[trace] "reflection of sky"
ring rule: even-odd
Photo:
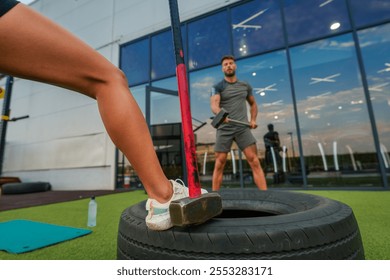
[[[351,35],[347,34],[334,38],[291,49],[294,83],[300,124],[305,154],[319,154],[318,143],[322,143],[326,154],[333,154],[333,141],[338,141],[339,153],[347,153],[346,144],[355,152],[372,152],[374,148],[370,124],[367,111],[367,106],[359,73],[355,49]],[[239,79],[247,81],[255,88],[265,88],[272,85],[271,91],[265,91],[264,97],[254,90],[259,109],[258,123],[260,127],[253,132],[261,144],[262,136],[266,131],[266,124],[273,123],[281,136],[282,142],[288,142],[287,132],[293,131],[296,136],[293,108],[285,54],[284,50],[244,60],[237,61],[238,68],[237,73]],[[191,74],[191,87],[193,111],[200,115],[206,116],[210,115],[209,100],[209,91],[211,86],[223,77],[219,66]],[[215,136],[210,125],[200,132],[198,136],[199,142],[213,142]],[[389,128],[382,127],[386,124],[386,119],[381,118],[376,122],[382,134],[387,135]],[[330,76],[334,76],[327,81],[315,80],[311,78],[323,79]],[[389,143],[389,138],[385,138],[383,142]],[[380,97],[385,99],[385,92]]]
[[[282,24],[278,0],[271,0],[267,1],[257,0],[232,8],[233,42],[234,54],[237,58],[243,56],[251,55],[252,54],[282,47],[283,43]]]
[[[389,0],[370,0],[368,1],[350,1],[353,12],[354,19],[357,26],[360,27],[365,25],[374,23],[378,22],[382,22],[389,18],[390,10]]]
[[[353,41],[351,35],[347,34],[339,37],[321,41],[291,49],[292,64],[294,75],[295,91],[298,101],[297,105],[302,136],[305,144],[305,139],[314,139],[319,142],[330,143],[336,140],[341,141],[343,146],[347,144],[361,151],[373,151],[373,140],[371,134],[366,130],[370,127],[365,99],[359,74]],[[316,150],[315,145],[307,145],[305,151],[310,154]],[[339,138],[342,131],[343,138]]]
[[[308,0],[284,0],[284,9],[289,42],[292,43],[303,41],[309,39],[318,38],[322,36],[330,35],[333,33],[349,29],[350,25],[345,1]],[[336,30],[332,30],[328,27],[335,22],[340,23],[340,27]]]
[[[388,24],[380,27],[372,28],[366,31],[358,31],[359,41],[362,47],[362,51],[370,92],[372,104],[381,143],[386,146],[389,151],[390,149],[390,127],[389,123],[390,115],[390,55],[389,51],[390,39],[390,24]]]
[[[218,63],[222,55],[229,53],[229,45],[226,43],[229,39],[228,16],[226,10],[213,15],[212,17],[206,17],[188,24],[189,52],[188,60],[189,70],[198,69],[213,64]]]
[[[348,153],[347,146],[355,152],[373,152],[374,148],[365,95],[363,90],[354,42],[351,33],[291,48],[291,54],[295,92],[304,151],[306,155],[319,154],[318,142],[322,144],[326,154],[332,154],[333,141],[337,141],[339,153]],[[273,123],[280,136],[283,144],[289,146],[290,142],[289,132],[293,132],[293,142],[297,145],[294,111],[287,65],[286,52],[282,50],[237,61],[237,74],[239,79],[247,81],[252,85],[259,108],[258,123],[259,127],[253,131],[258,141],[259,148],[263,149],[262,137],[267,131],[266,127],[267,123]],[[384,63],[390,63],[388,48],[390,39],[390,24],[358,32],[370,90],[380,140],[390,151],[390,126],[388,126],[390,101],[390,68]],[[197,120],[210,122],[211,113],[210,104],[210,91],[212,86],[224,77],[219,65],[214,67],[189,73],[192,115]],[[155,115],[161,114],[161,119],[178,120],[179,108],[178,102],[171,97],[167,98],[160,96],[153,108]],[[197,132],[198,143],[213,143],[215,139],[215,130],[209,123]],[[175,78],[158,81],[154,86],[176,90],[177,83]],[[294,151],[299,152],[296,145]]]
[[[178,96],[175,96],[153,92],[151,94],[151,124],[176,123],[181,122],[180,105]],[[170,90],[177,91],[177,81],[176,77],[163,80],[153,83],[153,86]]]

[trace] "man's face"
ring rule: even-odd
[[[227,77],[231,77],[235,76],[235,72],[237,67],[234,60],[230,59],[224,59],[222,63],[222,70],[225,76]]]

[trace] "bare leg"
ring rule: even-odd
[[[213,173],[212,184],[212,190],[214,191],[218,191],[220,188],[222,182],[223,176],[223,172],[226,162],[227,157],[227,153],[216,152],[215,155],[216,159],[215,161],[215,165]]]
[[[144,185],[149,197],[154,198],[162,203],[168,201],[172,195],[172,189],[168,180],[162,170],[154,150],[152,141],[143,115],[131,94],[124,74],[101,55],[90,47],[59,26],[22,4],[19,4],[0,18],[0,33],[2,40],[0,47],[0,72],[14,76],[52,84],[79,92],[96,99],[101,116],[108,133],[116,145],[126,156],[132,164]]]
[[[246,148],[243,151],[250,166],[252,170],[254,181],[259,190],[267,190],[267,185],[263,170],[262,170],[260,162],[257,156],[257,154],[256,145],[251,145]]]

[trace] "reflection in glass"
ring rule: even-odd
[[[295,43],[313,39],[341,32],[350,29],[350,26],[346,4],[344,0],[284,0],[284,11],[289,43]]]
[[[342,36],[320,41],[291,49],[292,65],[294,77],[295,89],[305,160],[309,170],[309,183],[320,185],[344,184],[359,185],[379,185],[378,164],[371,131],[371,126],[368,116],[367,107],[358,68],[352,35],[348,34]]]
[[[216,136],[216,130],[212,127],[210,118],[213,116],[210,106],[210,99],[212,86],[218,82],[222,77],[221,67],[218,66],[190,73],[189,78],[190,82],[191,104],[192,117],[196,120],[192,123],[195,124],[195,133],[196,149],[198,165],[202,182],[207,182],[211,187],[211,182],[215,159],[214,152],[214,147]],[[231,176],[232,172],[232,162],[233,161],[229,160],[223,174]]]
[[[390,158],[389,154],[390,150],[390,128],[389,124],[390,116],[390,55],[389,51],[390,47],[390,24],[388,24],[358,32],[359,40],[361,47],[368,84],[372,106],[374,111],[376,124],[379,136],[380,146],[380,152],[387,172],[390,172]]]
[[[166,123],[168,124],[151,125],[151,133],[156,154],[163,170],[164,174],[170,179],[183,178],[182,169],[184,165],[183,162],[183,157],[181,139],[181,123]]]
[[[149,81],[149,66],[150,62],[149,47],[149,39],[145,39],[140,41],[130,44],[122,46],[121,48],[120,63],[120,67],[127,77],[129,85],[133,85],[143,83]]]
[[[350,1],[353,18],[357,27],[360,27],[366,25],[375,23],[379,23],[390,19],[390,5],[388,0],[374,0],[358,1]]]
[[[224,11],[202,19],[192,22],[188,24],[188,39],[189,57],[188,64],[189,70],[202,68],[203,67],[219,63],[220,59],[223,55],[231,53],[229,41],[230,41],[229,34],[228,21],[227,12]]]
[[[180,105],[178,96],[171,95],[151,91],[150,103],[151,120],[150,118],[151,125],[162,124],[177,123],[181,123]],[[177,90],[177,86],[176,77],[174,77],[157,82],[153,83],[153,86],[166,89],[173,90]]]
[[[238,59],[238,77],[252,84],[259,107],[258,128],[254,132],[257,139],[260,158],[264,158],[263,136],[267,130],[267,124],[273,123],[286,149],[286,159],[297,159],[286,165],[286,171],[297,174],[301,172],[299,157],[304,157],[309,177],[309,183],[313,185],[380,185],[377,154],[371,133],[372,129],[356,56],[347,9],[347,4],[351,9],[351,15],[357,28],[369,90],[369,97],[372,104],[380,143],[380,153],[388,172],[390,163],[390,129],[388,123],[390,116],[390,69],[389,44],[390,24],[384,24],[390,19],[389,0],[352,1],[348,0],[254,0],[239,2],[189,22],[182,26],[183,41],[185,55],[188,64],[192,114],[197,146],[198,162],[203,180],[211,179],[215,130],[211,125],[210,92],[212,85],[224,78],[219,63],[222,55],[233,53]],[[153,80],[152,86],[173,90],[177,90],[171,32],[164,32],[121,46],[120,65],[129,80],[129,85],[142,85],[130,88],[137,102],[145,115],[145,84]],[[151,97],[152,124],[167,125],[172,122],[180,122],[180,105],[177,97],[154,92]],[[292,57],[293,81],[301,132],[296,131],[285,51],[280,51],[284,46],[281,25],[281,13],[279,5],[283,7],[288,41]],[[233,164],[240,157],[236,151],[229,156],[232,160],[225,170],[234,183],[238,167]],[[298,134],[302,137],[303,156],[298,147]],[[329,38],[305,45],[296,46],[300,43],[309,42],[324,38]]]
[[[172,36],[171,30],[158,34],[152,37],[151,42],[152,40],[152,64],[151,75],[152,79],[157,79],[171,75],[175,75],[175,69],[176,65],[175,61],[173,45]]]
[[[268,131],[267,124],[273,124],[275,132],[278,132],[281,144],[279,151],[274,151],[275,157],[279,159],[277,165],[274,161],[264,163],[266,170],[268,173],[277,171],[290,174],[299,172],[299,150],[297,144],[293,105],[289,79],[286,55],[286,51],[279,51],[243,60],[237,62],[237,71],[239,79],[247,81],[252,85],[255,98],[258,105],[259,111],[257,119],[258,128],[252,131],[257,141],[260,156],[264,158],[265,147],[263,141],[263,137]]]
[[[231,9],[232,23],[232,29],[234,50],[234,54],[237,58],[247,56],[264,51],[278,48],[283,46],[282,21],[280,17],[280,9],[278,0],[267,1],[257,0],[236,7]]]
[[[141,110],[145,118],[146,107],[145,106],[145,85],[138,85],[140,86],[131,87],[130,89],[132,94]]]

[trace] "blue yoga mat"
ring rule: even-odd
[[[8,252],[16,254],[28,252],[79,237],[86,235],[92,232],[91,230],[50,224],[25,220],[14,220],[0,223],[0,249]]]

